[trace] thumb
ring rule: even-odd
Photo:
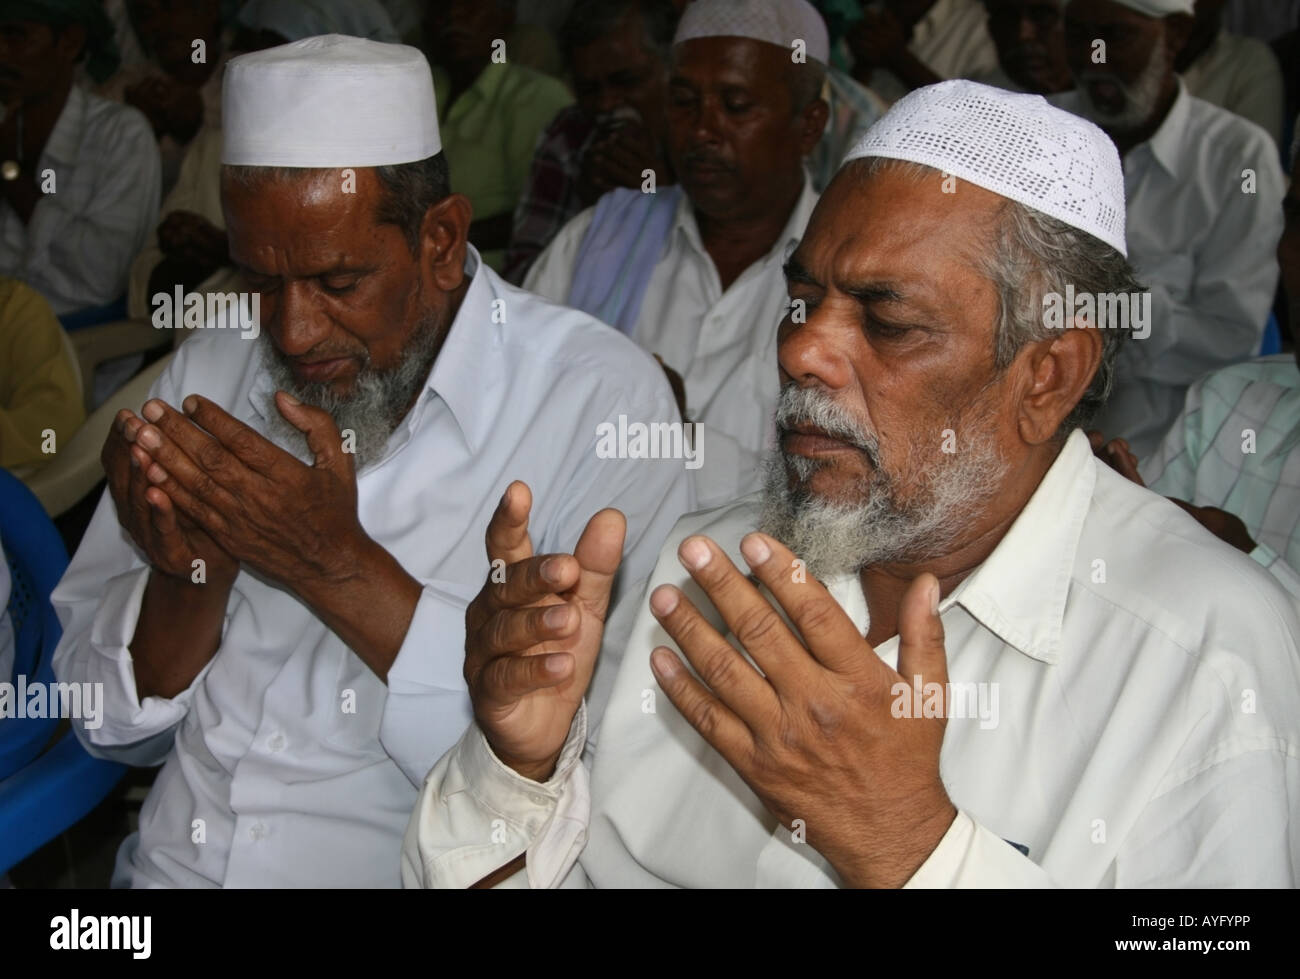
[[[585,528],[574,550],[582,572],[575,590],[576,597],[602,619],[608,608],[613,583],[621,561],[626,531],[626,519],[618,509],[607,508],[594,515]]]
[[[352,445],[345,452],[345,440],[355,439],[355,433],[341,434],[331,415],[322,409],[304,403],[282,390],[276,393],[277,408],[286,420],[305,435],[308,446],[314,457],[316,468],[335,471],[341,475],[353,475]]]
[[[943,625],[937,610],[940,596],[940,586],[936,576],[927,572],[918,576],[909,587],[900,604],[898,671],[907,683],[912,684],[918,675],[924,684],[937,683],[945,690],[945,702],[948,679],[948,674]],[[945,717],[949,706],[945,703]]]

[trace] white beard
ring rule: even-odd
[[[286,391],[302,402],[328,411],[342,433],[353,432],[355,468],[358,472],[381,458],[389,439],[429,375],[441,337],[435,319],[428,317],[421,320],[396,366],[384,372],[371,369],[367,359],[354,381],[352,392],[345,397],[337,396],[326,382],[299,383],[265,331],[259,337],[262,365],[270,375],[274,388]],[[272,397],[264,408],[267,423],[267,438],[309,464],[313,460],[305,436],[281,415]]]
[[[1161,86],[1167,71],[1169,62],[1167,43],[1163,41],[1153,53],[1141,75],[1132,85],[1127,85],[1111,72],[1089,70],[1078,77],[1077,85],[1085,115],[1089,120],[1106,129],[1122,132],[1138,129],[1148,123],[1155,111],[1160,95]],[[1108,81],[1118,87],[1124,96],[1124,106],[1118,113],[1110,114],[1092,101],[1086,83],[1090,80]]]
[[[766,456],[761,530],[782,542],[804,561],[809,572],[818,579],[856,573],[871,565],[892,561],[919,561],[945,553],[1001,485],[1007,466],[990,431],[963,422],[985,407],[977,401],[953,429],[956,434],[955,453],[943,453],[938,444],[908,446],[906,471],[920,474],[920,488],[908,502],[898,500],[897,477],[880,469],[878,442],[824,392],[791,384],[783,389],[776,413],[777,429],[793,424],[808,423],[861,448],[872,464],[872,475],[849,490],[848,499],[833,500],[815,495],[807,488],[809,478],[822,464],[800,456],[786,456],[779,447]],[[923,456],[933,460],[928,466],[916,464]]]

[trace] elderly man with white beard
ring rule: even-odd
[[[233,261],[256,292],[244,302],[262,313],[260,338],[252,344],[231,330],[205,329],[182,345],[139,413],[121,412],[102,452],[110,487],[53,599],[65,631],[53,659],[59,680],[103,684],[105,722],[76,730],[90,752],[139,765],[162,765],[133,833],[119,850],[115,885],[396,887],[402,835],[422,777],[472,717],[461,665],[466,607],[489,569],[481,542],[490,517],[501,505],[531,505],[531,521],[518,544],[567,555],[550,580],[614,569],[625,549],[630,582],[648,572],[664,534],[692,503],[683,461],[604,458],[598,451],[598,431],[625,416],[641,424],[669,424],[676,407],[655,361],[591,317],[544,302],[499,280],[466,239],[473,215],[466,197],[449,192],[429,65],[415,48],[325,34],[236,58],[225,71],[222,196]]]
[[[1206,373],[1257,355],[1279,281],[1275,251],[1281,232],[1281,202],[1286,189],[1274,142],[1265,130],[1240,116],[1191,95],[1173,67],[1192,27],[1193,0],[1070,0],[1065,10],[1066,50],[1077,89],[1050,97],[1053,103],[1097,123],[1115,141],[1123,162],[1127,212],[1129,259],[1150,293],[1150,336],[1126,347],[1118,365],[1114,391],[1096,426],[1111,437],[1124,437],[1140,458],[1150,454],[1180,412],[1189,385]]]
[[[780,440],[763,495],[680,520],[641,599],[620,605],[604,628],[601,584],[590,576],[565,630],[541,629],[536,604],[556,601],[534,562],[509,553],[521,508],[507,508],[489,528],[488,551],[509,561],[505,584],[488,583],[470,607],[466,667],[477,721],[432,770],[407,831],[403,875],[407,885],[616,886],[1182,886],[1294,884],[1300,840],[1288,803],[1300,790],[1300,622],[1288,596],[1259,566],[1211,536],[1175,505],[1125,480],[1094,458],[1081,427],[1103,402],[1124,333],[1105,319],[1045,327],[1040,296],[1067,281],[1092,291],[1133,289],[1124,243],[1122,174],[1115,149],[1101,130],[1034,97],[953,80],[907,95],[864,137],[824,194],[786,271],[793,309],[778,331],[783,393],[775,416]],[[580,696],[604,630],[603,658],[623,657],[592,747]]]

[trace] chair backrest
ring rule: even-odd
[[[8,607],[15,638],[15,660],[14,677],[25,676],[28,682],[53,683],[52,654],[61,636],[61,627],[49,598],[69,563],[63,541],[36,497],[15,476],[0,469],[0,541],[9,564],[12,581]],[[49,741],[59,721],[58,717],[9,719],[0,725],[0,780],[33,759]]]

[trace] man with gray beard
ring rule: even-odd
[[[1082,428],[1104,402],[1125,333],[1082,314],[1060,328],[1043,323],[1041,297],[1073,281],[1081,290],[1131,291],[1136,285],[1125,257],[1123,177],[1115,148],[1099,128],[1030,96],[954,80],[908,94],[860,141],[823,195],[785,270],[792,307],[779,328],[779,444],[763,495],[683,518],[670,536],[641,599],[584,619],[588,631],[561,645],[536,625],[532,603],[550,597],[532,560],[515,562],[471,604],[466,667],[477,721],[431,771],[407,832],[402,878],[409,885],[788,887],[1293,885],[1300,873],[1300,827],[1287,806],[1300,788],[1300,617],[1289,597],[1258,564],[1213,537],[1178,507],[1121,477],[1094,457]],[[622,657],[599,729],[592,734],[577,690],[557,697],[544,672],[594,660],[603,630],[602,658]]]
[[[471,719],[462,659],[466,606],[494,567],[483,551],[483,533],[494,512],[511,517],[508,557],[550,553],[546,579],[568,590],[584,573],[610,579],[622,559],[632,580],[646,573],[671,522],[693,505],[684,461],[602,458],[596,450],[600,427],[625,417],[646,425],[672,422],[676,406],[659,366],[627,339],[585,315],[543,301],[498,279],[467,240],[473,213],[465,196],[450,193],[429,66],[414,48],[329,34],[235,58],[225,68],[222,192],[231,259],[256,293],[243,301],[261,314],[259,335],[204,328],[180,347],[139,413],[121,412],[103,450],[109,489],[53,600],[64,628],[53,666],[60,681],[102,684],[103,724],[76,729],[90,753],[139,765],[163,765],[114,870],[115,886],[234,887],[390,887],[398,884],[401,835],[424,774]]]
[[[1123,161],[1127,209],[1129,258],[1150,295],[1150,336],[1128,345],[1117,366],[1115,389],[1097,424],[1108,436],[1125,438],[1141,458],[1151,453],[1180,411],[1189,385],[1204,374],[1258,354],[1279,278],[1275,251],[1281,232],[1281,201],[1286,189],[1274,142],[1262,127],[1191,95],[1173,67],[1193,25],[1194,0],[1070,0],[1065,9],[1066,53],[1077,89],[1049,98],[1054,104],[1094,121],[1114,140]]]

